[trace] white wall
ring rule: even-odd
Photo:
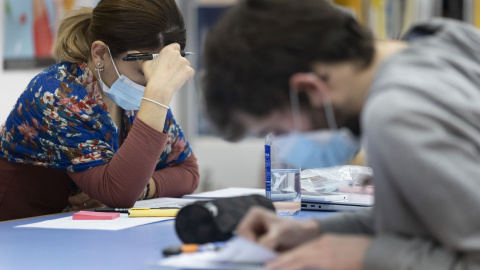
[[[215,189],[233,186],[242,187],[260,187],[263,182],[263,170],[264,166],[263,155],[263,140],[259,139],[248,139],[236,144],[226,142],[221,139],[213,137],[197,137],[191,134],[188,139],[190,140],[200,168],[201,182],[198,191],[210,190]],[[0,0],[0,38],[0,122],[3,123],[9,114],[18,97],[22,92],[30,81],[41,69],[7,71],[3,71],[4,17],[4,0]],[[181,125],[186,121],[192,121],[191,117],[185,120],[184,115],[192,115],[192,113],[188,114],[186,109],[188,102],[184,100],[185,96],[180,95],[174,99],[174,112]]]
[[[35,75],[41,71],[41,69],[35,70],[28,70],[6,71],[5,72],[2,67],[0,74],[0,121],[3,125],[3,123],[7,117],[16,101],[18,97],[23,91],[29,82]]]
[[[193,151],[197,157],[201,176],[198,191],[211,190],[235,186],[236,187],[264,187],[264,140],[256,139],[247,139],[239,143],[230,143],[214,137],[200,137],[193,141]]]

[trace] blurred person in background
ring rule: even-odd
[[[339,214],[329,218],[301,222],[280,217],[260,209],[251,209],[237,229],[238,234],[281,252],[280,256],[266,265],[270,269],[398,270],[403,269],[480,269],[480,179],[480,32],[473,26],[460,21],[437,19],[417,24],[408,31],[401,41],[374,39],[371,32],[349,15],[325,0],[243,0],[226,12],[212,30],[206,41],[204,91],[208,115],[223,136],[231,140],[240,139],[246,132],[264,136],[270,132],[282,135],[292,150],[284,155],[292,162],[309,163],[313,160],[332,165],[344,164],[357,150],[361,139],[373,173],[375,188],[375,207],[370,210]]]

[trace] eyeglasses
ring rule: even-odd
[[[122,58],[123,61],[128,61],[147,60],[151,60],[158,56],[158,54],[142,53],[130,53],[132,54],[127,54],[127,56]],[[184,57],[187,55],[192,55],[195,53],[191,52],[187,52],[181,51],[181,56]]]

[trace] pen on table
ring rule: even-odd
[[[105,207],[103,208],[97,208],[96,207],[95,212],[115,212],[124,213],[128,213],[128,210],[130,210],[130,208],[111,208]]]
[[[128,213],[129,210],[134,209],[143,209],[141,210],[150,209],[180,209],[177,207],[167,207],[149,208],[114,208],[104,207],[102,208],[97,208],[96,207],[95,212],[115,212],[124,213]]]
[[[183,253],[203,252],[204,251],[214,251],[218,250],[222,248],[226,245],[226,242],[211,242],[213,243],[201,244],[203,245],[195,244],[185,244],[178,246],[173,246],[163,249],[163,255],[166,256],[177,255]]]
[[[133,53],[131,54],[127,54],[127,56],[122,58],[122,60],[127,61],[147,60],[151,60],[158,56],[158,54],[140,53]],[[181,51],[181,56],[184,57],[188,55],[192,55],[195,53],[191,52],[187,52]]]

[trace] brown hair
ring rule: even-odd
[[[204,53],[205,72],[203,92],[206,103],[207,115],[221,134],[227,139],[234,140],[241,138],[246,129],[236,120],[236,113],[240,111],[258,117],[263,117],[276,110],[285,108],[290,105],[289,96],[289,78],[297,72],[311,72],[313,63],[326,63],[355,62],[362,68],[369,66],[372,61],[374,53],[374,44],[371,32],[359,24],[352,16],[325,0],[243,0],[226,12],[210,32],[206,42]],[[299,96],[302,105],[308,106],[308,100],[304,94]]]
[[[86,61],[91,58],[90,48],[93,42],[99,40],[108,45],[113,57],[129,50],[154,50],[172,43],[179,43],[183,51],[186,43],[186,32],[183,18],[174,0],[101,0],[95,8],[83,8],[69,12],[61,22],[55,47],[54,57],[57,61],[78,62]]]

